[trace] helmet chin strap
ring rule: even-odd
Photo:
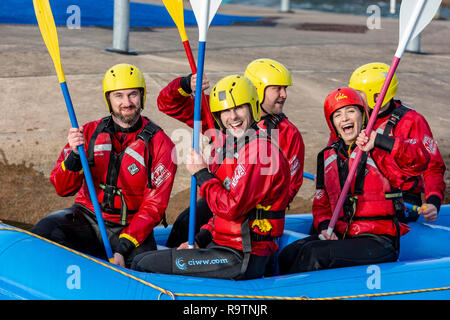
[[[268,115],[270,115],[270,113],[265,110],[262,105],[261,103],[260,106],[260,107],[263,112]]]

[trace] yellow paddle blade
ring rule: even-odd
[[[34,8],[40,31],[46,46],[53,61],[58,78],[60,83],[65,82],[65,78],[61,63],[60,55],[58,38],[55,24],[50,5],[48,0],[33,0]]]
[[[178,29],[182,42],[188,41],[188,39],[185,28],[184,21],[184,17],[183,0],[162,0],[166,8],[176,25]]]

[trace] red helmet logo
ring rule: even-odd
[[[342,99],[348,99],[348,96],[347,96],[341,92],[338,92],[335,96],[335,100],[338,101]]]

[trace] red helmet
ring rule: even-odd
[[[333,134],[334,134],[337,138],[338,134],[333,124],[331,117],[333,113],[337,110],[350,105],[354,105],[359,106],[361,110],[365,116],[364,119],[367,120],[368,118],[368,113],[363,101],[361,97],[357,91],[351,88],[345,87],[336,89],[329,94],[325,100],[324,105],[324,112],[325,116],[328,126]]]

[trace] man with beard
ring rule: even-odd
[[[173,160],[174,144],[160,127],[141,114],[146,99],[146,87],[143,75],[135,66],[127,64],[118,64],[108,69],[103,79],[103,93],[110,115],[100,120],[87,123],[81,128],[69,128],[68,141],[51,173],[50,180],[54,186],[58,195],[67,196],[77,195],[73,206],[53,213],[43,219],[32,228],[32,232],[66,246],[100,258],[105,258],[105,252],[83,172],[80,157],[77,149],[79,145],[84,145],[106,228],[114,255],[114,263],[121,266],[129,266],[134,256],[141,252],[157,249],[152,229],[162,221],[170,196],[177,167]]]

